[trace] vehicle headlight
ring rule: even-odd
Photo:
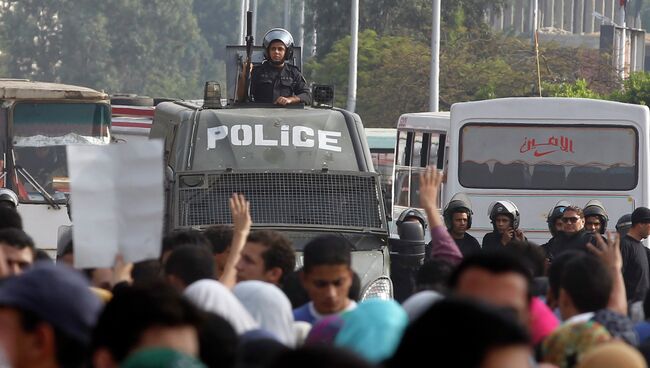
[[[376,298],[384,300],[389,300],[393,298],[393,286],[390,278],[386,277],[380,277],[372,282],[364,291],[361,297],[361,301],[369,299]]]

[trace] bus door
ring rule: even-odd
[[[393,220],[397,219],[402,212],[409,208],[421,208],[419,197],[419,177],[428,165],[435,166],[440,170],[444,169],[445,157],[445,150],[446,132],[430,132],[411,130],[398,130],[398,136],[395,157],[394,179],[393,186],[394,191],[393,198]],[[441,196],[437,207],[441,206]]]

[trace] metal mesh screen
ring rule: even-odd
[[[250,202],[253,223],[262,224],[320,225],[334,227],[356,227],[384,229],[384,222],[379,193],[378,174],[370,173],[361,176],[335,173],[279,173],[223,173],[206,175],[208,184],[200,188],[178,188],[177,222],[178,226],[201,226],[232,223],[228,201],[232,193],[243,193]]]

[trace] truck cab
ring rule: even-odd
[[[194,228],[200,230],[212,225],[232,223],[227,200],[234,193],[243,193],[250,202],[253,229],[270,229],[280,231],[292,240],[297,256],[297,268],[302,266],[301,249],[314,237],[326,234],[337,234],[348,240],[353,252],[353,268],[360,276],[362,288],[361,297],[392,298],[388,241],[388,227],[383,203],[380,176],[375,172],[360,117],[356,114],[333,107],[290,106],[286,107],[255,103],[233,103],[234,89],[230,88],[227,99],[212,95],[203,100],[164,102],[157,105],[149,138],[164,140],[164,157],[167,168],[166,215],[166,229]],[[243,48],[235,47],[229,57],[228,70],[236,72]],[[214,98],[215,103],[209,103],[208,98]]]

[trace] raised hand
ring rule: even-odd
[[[232,219],[233,221],[233,232],[242,232],[249,233],[252,223],[250,212],[250,203],[246,200],[244,195],[242,194],[233,193],[229,201]]]

